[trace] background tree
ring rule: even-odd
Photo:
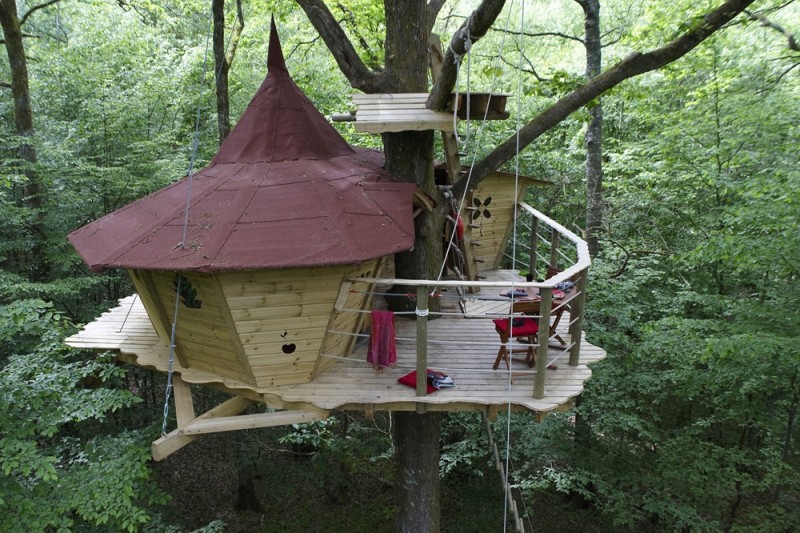
[[[47,258],[43,251],[45,234],[42,209],[41,186],[35,168],[37,161],[36,151],[33,143],[34,127],[28,72],[27,60],[23,38],[22,26],[31,14],[38,10],[54,4],[59,0],[53,0],[34,6],[19,19],[16,0],[1,0],[0,5],[0,23],[3,29],[5,47],[9,61],[11,78],[10,87],[13,101],[15,129],[18,136],[16,168],[24,178],[19,196],[22,204],[31,211],[30,219],[26,225],[30,244],[31,262],[27,263],[33,269],[29,273],[33,280],[42,281],[47,277],[49,269]],[[17,264],[24,262],[17,258]]]
[[[2,436],[0,440],[0,527],[6,531],[69,529],[83,525],[95,527],[104,526],[123,531],[135,531],[149,519],[144,506],[165,502],[166,496],[148,482],[147,433],[108,424],[111,413],[128,409],[141,399],[116,386],[126,371],[110,362],[110,358],[83,359],[63,345],[63,336],[75,327],[51,305],[39,300],[28,300],[0,306],[0,335],[3,357],[0,372],[0,399]]]
[[[212,5],[213,23],[214,27],[213,34],[213,44],[215,63],[215,81],[217,114],[220,146],[231,130],[230,119],[230,109],[228,85],[228,74],[232,65],[244,25],[244,18],[241,0],[236,0],[236,14],[227,46],[225,42],[225,14],[224,10],[225,4],[224,0],[213,0]]]
[[[599,252],[600,244],[598,233],[602,230],[603,208],[603,172],[602,149],[603,113],[602,102],[599,97],[588,109],[590,118],[585,135],[586,153],[586,181],[587,195],[585,236],[591,257],[596,257]],[[599,75],[602,68],[602,50],[599,0],[576,0],[584,10],[584,34],[583,43],[586,50],[586,78],[591,79]]]

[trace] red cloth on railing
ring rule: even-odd
[[[372,318],[371,333],[370,343],[368,348],[367,361],[379,370],[396,364],[397,360],[397,355],[395,337],[394,314],[390,311],[378,311],[374,310],[371,314]]]

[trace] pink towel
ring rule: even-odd
[[[395,340],[394,313],[390,311],[372,311],[372,315],[371,335],[367,358],[367,362],[371,363],[378,370],[394,365],[397,361],[397,354]]]

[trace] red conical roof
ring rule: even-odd
[[[274,23],[271,30],[267,77],[209,166],[193,175],[135,202],[69,234],[69,239],[93,271],[115,268],[210,271],[350,264],[411,249],[414,239],[412,202],[415,185],[399,182],[374,163],[375,158],[353,149],[314,107],[288,75]],[[181,247],[187,194],[190,198],[186,243]]]

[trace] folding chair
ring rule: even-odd
[[[535,349],[538,342],[539,320],[541,308],[540,300],[521,300],[512,302],[509,318],[493,319],[497,333],[500,337],[501,344],[492,369],[497,369],[501,361],[505,361],[508,371],[512,360],[527,363],[529,367],[535,366]],[[544,342],[548,342],[550,337],[554,337],[564,346],[564,341],[556,332],[556,328],[566,307],[562,305],[553,315],[553,321],[549,328],[548,337]],[[512,349],[507,346],[512,338],[527,346]],[[526,353],[525,359],[514,358],[512,353]],[[549,366],[550,369],[556,369],[556,366]]]
[[[500,337],[501,343],[496,359],[493,365],[493,370],[497,369],[501,361],[505,361],[506,365],[509,370],[512,358],[514,352],[522,352],[526,353],[525,359],[514,359],[526,363],[532,367],[535,363],[535,346],[539,328],[538,319],[540,312],[540,302],[533,300],[523,300],[519,301],[512,301],[510,317],[492,320]],[[529,346],[521,348],[509,349],[508,344],[512,337]]]

